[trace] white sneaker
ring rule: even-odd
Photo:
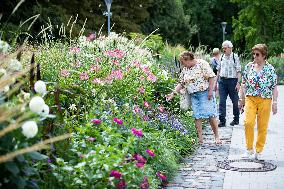
[[[254,151],[252,150],[247,150],[241,157],[244,159],[252,159],[253,157]]]
[[[263,160],[263,156],[261,152],[258,153],[257,151],[255,154],[255,159],[258,160]]]

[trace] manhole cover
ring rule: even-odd
[[[263,172],[275,170],[277,166],[271,163],[263,161],[251,159],[241,159],[237,160],[227,160],[220,162],[218,162],[217,167],[227,170],[237,171],[242,172]]]

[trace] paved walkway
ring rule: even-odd
[[[266,145],[263,154],[264,159],[277,165],[277,169],[269,172],[251,172],[247,173],[243,172],[229,171],[217,168],[217,162],[227,159],[239,159],[241,154],[245,152],[245,142],[243,125],[236,126],[232,127],[228,126],[224,128],[220,128],[219,131],[223,144],[219,146],[214,145],[214,138],[210,126],[206,126],[204,130],[204,139],[205,143],[196,150],[196,153],[189,157],[184,159],[184,162],[172,182],[168,185],[167,189],[247,189],[284,189],[284,105],[284,86],[279,86],[278,111],[278,115],[271,115]],[[232,105],[228,102],[228,122],[230,122],[232,118]],[[243,114],[240,121],[240,123],[243,123]]]

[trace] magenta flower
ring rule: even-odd
[[[146,115],[144,115],[143,118],[144,121],[149,121],[150,118]]]
[[[138,113],[141,111],[139,107],[136,105],[135,105],[133,109],[133,113],[137,114]]]
[[[142,155],[138,154],[134,154],[133,157],[134,159],[140,163],[144,163],[144,165],[147,161]]]
[[[142,129],[140,130],[135,129],[137,128],[132,128],[131,130],[134,135],[138,137],[142,137],[143,135]]]
[[[144,72],[148,74],[149,73],[151,72],[148,66],[144,66],[143,69]]]
[[[112,170],[110,173],[110,177],[114,177],[118,179],[123,175],[118,171],[116,170]]]
[[[140,185],[140,189],[149,189],[149,185],[148,178],[147,176],[144,176],[144,178]]]
[[[157,172],[156,175],[163,181],[164,181],[168,178],[160,172]]]
[[[119,189],[125,189],[127,185],[126,186],[126,182],[122,179],[121,179],[118,184],[117,187]]]
[[[148,149],[147,148],[146,153],[148,153],[151,157],[155,157],[155,154],[152,150]]]
[[[146,163],[138,163],[140,162],[136,163],[136,166],[139,168],[143,168],[145,164]]]
[[[113,121],[120,125],[124,124],[123,123],[123,120],[116,118],[114,118]]]
[[[93,119],[91,122],[94,124],[98,125],[101,124],[102,121],[98,119]]]
[[[123,74],[122,70],[114,70],[111,72],[111,76],[114,78],[121,80],[123,79]]]

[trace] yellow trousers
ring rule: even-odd
[[[258,130],[257,137],[256,148],[256,152],[262,152],[264,145],[266,141],[267,131],[270,114],[271,108],[271,99],[265,99],[260,97],[248,96],[245,99],[245,120],[244,122],[245,130],[246,143],[248,151],[253,149],[254,137],[254,128],[256,119],[257,117],[257,132]]]

